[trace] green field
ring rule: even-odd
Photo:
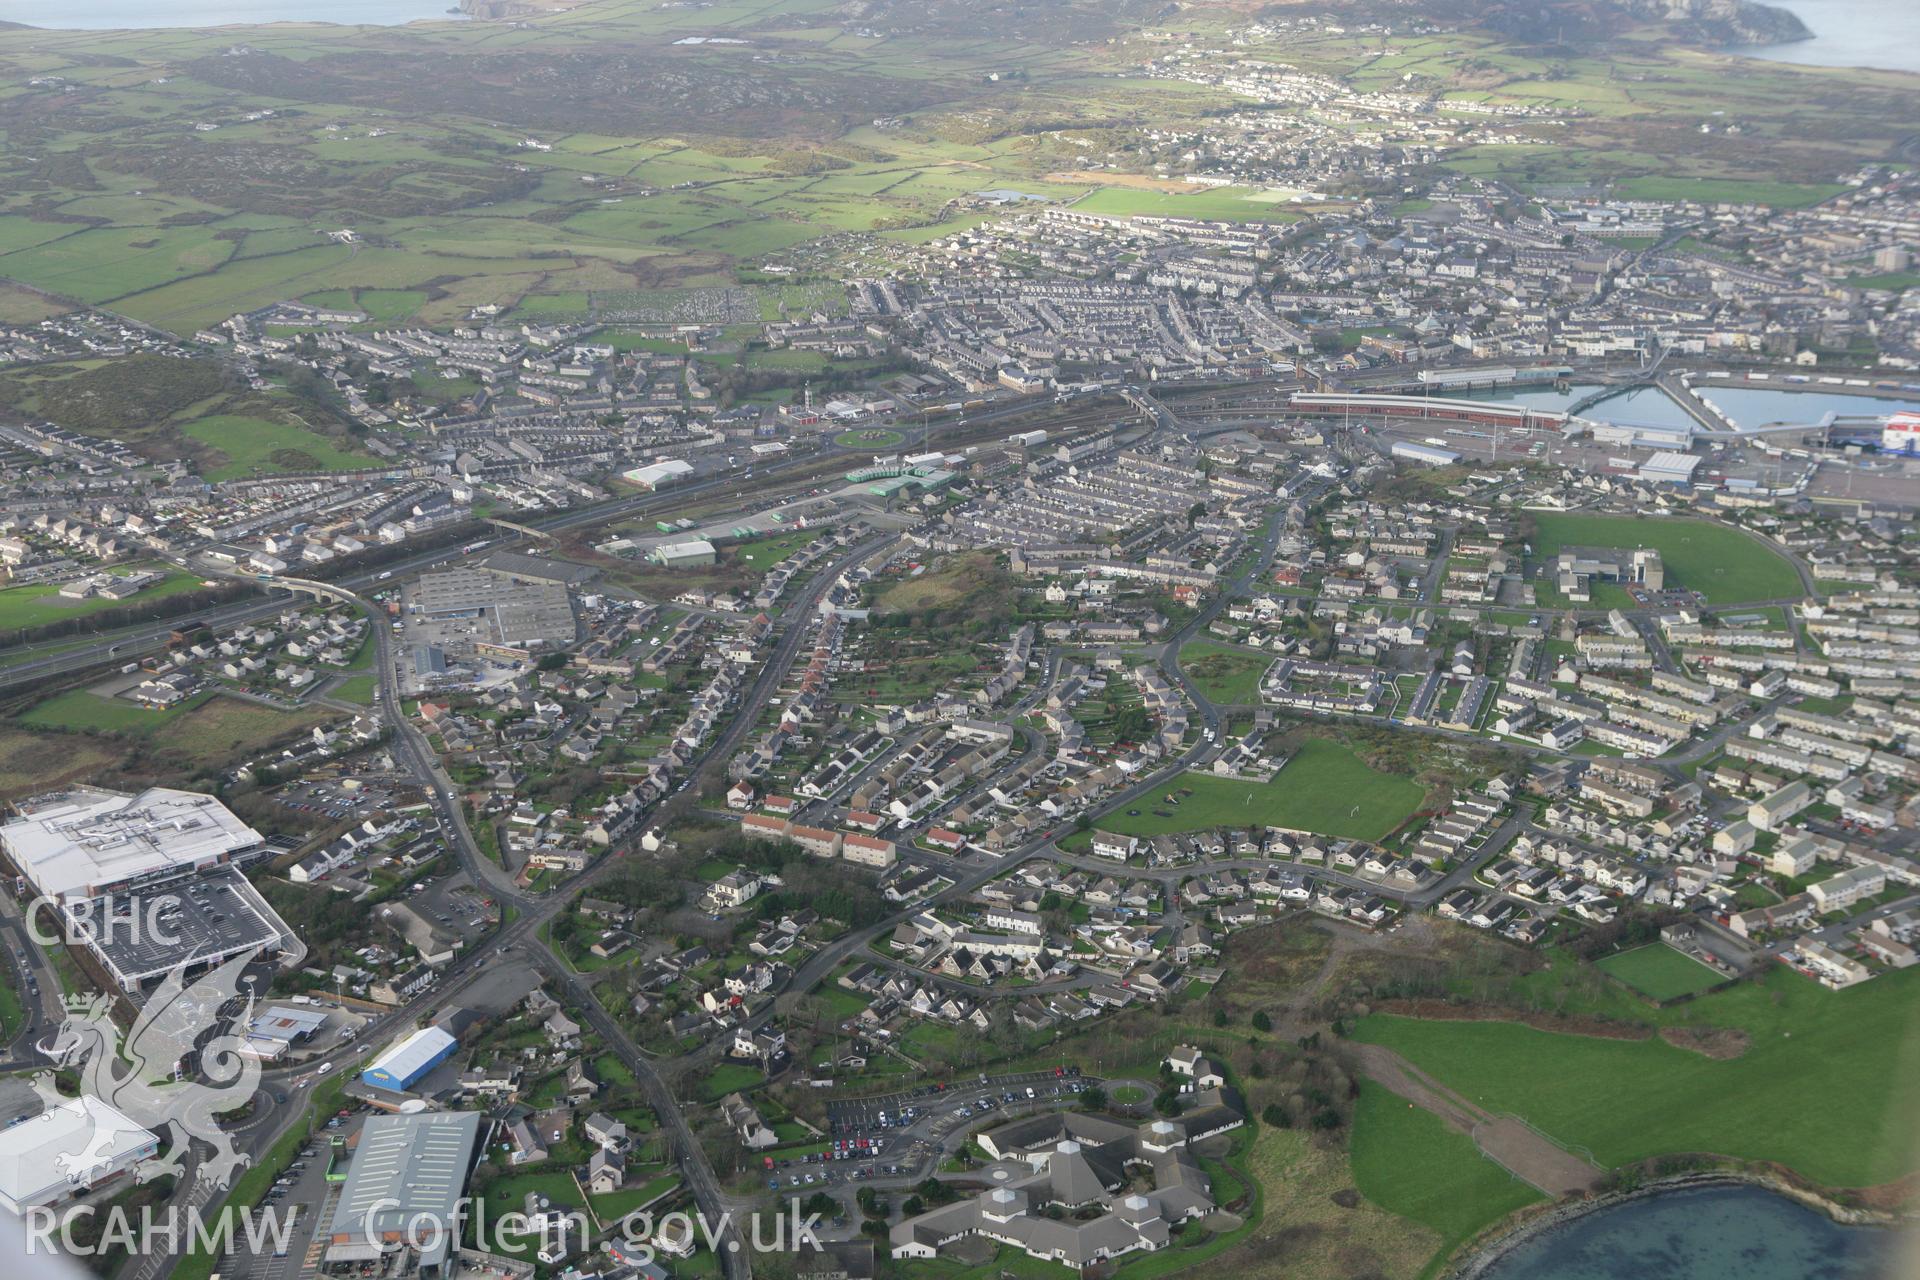
[[[1374,771],[1344,746],[1322,739],[1309,739],[1268,784],[1246,782],[1194,772],[1185,774],[1168,789],[1191,789],[1193,793],[1171,807],[1160,792],[1136,802],[1138,814],[1118,811],[1100,820],[1099,827],[1118,833],[1146,836],[1223,827],[1270,825],[1337,837],[1380,840],[1415,812],[1424,792],[1411,778]]]
[[[1865,289],[1900,291],[1920,287],[1920,273],[1907,271],[1850,277],[1847,284]]]
[[[1912,1170],[1918,1104],[1911,1065],[1920,1049],[1920,970],[1895,971],[1845,991],[1832,992],[1780,966],[1758,983],[1741,983],[1667,1011],[1647,1011],[1647,1022],[1744,1031],[1749,1045],[1738,1057],[1717,1060],[1659,1039],[1623,1040],[1544,1032],[1517,1023],[1418,1020],[1375,1014],[1357,1024],[1356,1038],[1389,1046],[1422,1070],[1488,1110],[1518,1115],[1564,1144],[1587,1149],[1610,1167],[1667,1153],[1711,1153],[1751,1160],[1777,1161],[1829,1187],[1854,1187],[1883,1184]],[[1808,1106],[1810,1088],[1833,1105]]]
[[[103,696],[83,689],[61,694],[35,705],[19,717],[22,725],[96,732],[146,734],[185,715],[208,700],[205,694],[164,709],[150,709],[126,699]]]
[[[888,429],[862,429],[843,432],[835,437],[835,443],[844,448],[879,451],[894,448],[904,443],[906,438],[902,433]]]
[[[1207,698],[1217,703],[1238,704],[1254,704],[1260,702],[1259,681],[1273,659],[1209,641],[1197,640],[1188,642],[1180,648],[1180,667]]]
[[[116,607],[132,607],[198,589],[201,579],[169,568],[166,577],[135,595],[119,601],[96,597],[80,600],[63,599],[54,584],[30,584],[0,589],[0,630],[31,627],[75,617],[82,617]],[[136,565],[116,568],[110,572],[120,573],[162,566]]]
[[[208,471],[208,478],[218,480],[242,478],[248,475],[358,469],[376,465],[373,458],[344,450],[332,440],[316,432],[293,425],[234,415],[215,415],[183,426],[184,434],[224,455],[227,462]]]
[[[1538,513],[1534,517],[1533,553],[1537,561],[1550,561],[1563,547],[1652,548],[1660,552],[1666,571],[1666,587],[1696,590],[1711,604],[1726,605],[1759,600],[1797,598],[1804,594],[1803,584],[1791,564],[1757,540],[1732,527],[1689,519],[1638,519],[1633,517]],[[1594,584],[1594,604],[1600,607],[1628,602],[1624,589],[1608,584]],[[1558,598],[1549,578],[1538,585],[1542,596]]]
[[[370,706],[378,686],[378,677],[371,675],[358,675],[349,677],[338,684],[332,691],[331,696],[342,700]]]
[[[1353,1119],[1351,1154],[1355,1185],[1368,1200],[1391,1212],[1433,1228],[1443,1240],[1436,1260],[1514,1211],[1545,1197],[1481,1153],[1471,1138],[1447,1126],[1440,1118],[1371,1081],[1363,1081]]]
[[[730,1093],[762,1083],[765,1079],[764,1073],[753,1067],[736,1063],[723,1063],[714,1067],[702,1084],[701,1095],[709,1100],[717,1100]]]
[[[796,530],[740,543],[728,549],[730,555],[740,563],[762,571],[770,570],[809,544],[818,535],[811,531]]]
[[[104,696],[78,688],[37,703],[17,718],[21,727],[100,734],[149,749],[164,735],[165,762],[170,768],[226,763],[306,729],[338,719],[342,713],[316,706],[284,711],[203,690],[167,709],[147,709],[125,699]]]
[[[1595,963],[1597,967],[1653,1000],[1663,1002],[1708,991],[1726,980],[1716,971],[1664,943],[1657,943],[1608,956]]]

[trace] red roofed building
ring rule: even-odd
[[[788,823],[786,836],[811,854],[821,857],[835,857],[841,852],[842,833],[826,829]]]
[[[896,847],[892,841],[854,833],[844,835],[842,854],[845,860],[885,870],[893,866],[897,859]]]
[[[742,835],[749,838],[769,840],[781,840],[787,837],[789,824],[781,818],[750,814],[743,817],[741,821],[741,829]]]

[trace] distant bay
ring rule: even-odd
[[[1814,34],[1814,39],[1777,45],[1746,47],[1727,51],[1760,59],[1819,66],[1859,67],[1920,72],[1920,4],[1913,0],[1766,0],[1770,4],[1794,13]]]
[[[0,20],[53,29],[200,28],[285,22],[322,22],[343,25],[395,25],[424,20],[460,20],[462,15],[448,12],[456,0],[0,0]]]

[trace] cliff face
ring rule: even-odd
[[[458,0],[458,8],[472,19],[496,21],[529,17],[569,6],[546,0]]]
[[[1811,38],[1812,32],[1790,11],[1753,0],[1614,0],[1615,4],[1637,17],[1664,22],[1689,43],[1729,45],[1759,45],[1785,43]]]

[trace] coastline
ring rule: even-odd
[[[1778,1194],[1819,1212],[1841,1225],[1893,1228],[1913,1219],[1908,1215],[1846,1206],[1818,1191],[1794,1183],[1776,1174],[1729,1169],[1716,1169],[1677,1174],[1631,1188],[1552,1205],[1505,1228],[1493,1227],[1499,1234],[1488,1241],[1468,1241],[1438,1274],[1445,1280],[1483,1280],[1489,1271],[1524,1243],[1597,1212],[1674,1191],[1723,1186],[1754,1187]]]

